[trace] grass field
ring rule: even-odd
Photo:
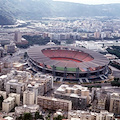
[[[76,70],[76,68],[67,68],[67,71],[71,72],[75,72]],[[64,71],[64,67],[56,67],[56,70]]]

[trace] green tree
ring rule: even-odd
[[[52,119],[54,120],[61,120],[65,117],[64,116],[59,115],[56,117]]]
[[[2,109],[2,105],[3,99],[4,101],[2,94],[0,97],[0,109]]]
[[[40,117],[40,115],[38,111],[35,113],[35,119],[39,119]]]
[[[27,52],[25,52],[24,55],[24,59],[28,57]]]
[[[21,114],[20,116],[15,119],[17,120],[23,120],[23,118]]]
[[[40,119],[44,120],[43,115],[40,115],[39,118]]]
[[[31,113],[24,113],[23,120],[33,120],[33,117]]]

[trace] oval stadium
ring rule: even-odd
[[[29,57],[28,60],[29,65],[36,70],[44,73],[51,74],[53,75],[55,80],[68,81],[78,81],[81,83],[94,81],[98,81],[107,79],[109,72],[108,63],[109,65],[109,60],[101,54],[94,51],[92,51],[82,47],[64,46],[59,46],[55,45],[53,46],[36,46],[29,48],[28,52],[27,52]]]

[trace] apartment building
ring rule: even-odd
[[[27,90],[23,92],[23,104],[26,105],[33,105],[35,102],[35,96],[34,92]]]
[[[9,97],[3,101],[2,104],[2,111],[6,112],[6,113],[10,112],[14,107],[15,105],[15,98],[13,97]]]
[[[72,108],[75,109],[86,109],[86,107],[89,103],[90,99],[89,94],[89,89],[88,91],[87,87],[83,87],[79,85],[75,85],[72,87],[67,86],[69,85],[61,85],[54,93],[55,98],[63,99],[67,100],[71,100],[72,102]]]
[[[110,106],[109,111],[115,113],[116,114],[120,114],[120,94],[118,93],[112,93],[110,96]]]
[[[36,103],[41,107],[45,109],[55,110],[62,109],[63,111],[67,111],[71,110],[72,106],[72,102],[67,100],[52,98],[52,97],[38,96],[37,99]]]

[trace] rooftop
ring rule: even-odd
[[[7,103],[8,103],[14,100],[16,98],[10,97],[9,97],[2,102]]]
[[[32,47],[28,50],[28,54],[31,59],[40,64],[44,64],[50,66],[50,67],[53,66],[59,67],[55,69],[62,71],[61,70],[61,67],[74,68],[79,68],[81,70],[85,69],[86,67],[86,69],[92,67],[90,68],[95,68],[100,66],[104,66],[109,63],[109,60],[105,57],[99,53],[89,50],[86,49],[81,47],[77,47],[75,48],[71,46],[68,47],[64,46],[58,46],[54,45],[56,46],[40,46]],[[85,54],[82,56],[84,57],[84,55],[88,56],[91,58],[90,56],[93,56],[91,57],[95,59],[90,60],[92,59],[85,59],[89,61],[87,61],[77,62],[69,60],[69,61],[56,60],[52,59],[44,54],[43,55],[43,50],[45,50],[47,55],[52,55],[47,53],[50,53],[48,51],[54,51],[58,50],[65,51],[65,50],[70,52],[71,53],[73,52],[74,53],[75,51],[81,54],[81,53]],[[55,51],[55,54],[54,52],[52,53],[55,58],[55,56],[59,57],[60,55],[58,53],[60,52],[57,52],[57,55]],[[70,56],[74,54],[70,54],[69,55],[67,54],[70,59],[72,57]],[[72,69],[73,72],[77,70]],[[70,71],[71,71],[71,69],[67,69]],[[78,55],[76,58],[79,57]],[[65,53],[64,51],[63,53]],[[60,54],[62,55],[64,54]]]

